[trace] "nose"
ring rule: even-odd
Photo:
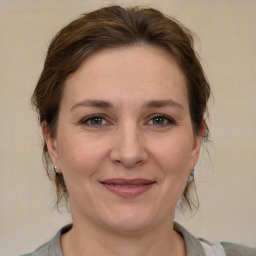
[[[141,133],[138,128],[134,125],[125,125],[119,128],[116,132],[115,136],[113,140],[113,144],[111,147],[110,159],[115,163],[121,164],[127,168],[131,168],[142,164],[146,162],[148,158],[148,154],[144,146],[145,142]]]

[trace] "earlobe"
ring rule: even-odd
[[[45,120],[42,124],[42,133],[48,149],[48,151],[54,165],[56,165],[58,164],[58,160],[59,156],[57,148],[57,143],[56,138],[52,137],[49,131],[48,126]]]

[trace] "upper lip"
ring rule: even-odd
[[[147,185],[155,183],[155,181],[147,179],[137,178],[139,179],[130,179],[116,178],[112,178],[114,179],[109,179],[101,181],[101,183],[111,185]]]

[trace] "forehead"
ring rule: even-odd
[[[172,98],[177,101],[187,101],[187,95],[186,80],[184,74],[169,53],[162,49],[150,46],[132,46],[112,49],[104,49],[93,54],[85,60],[76,72],[67,79],[65,84],[64,101],[72,96],[74,101],[82,100],[83,97],[90,98],[104,98],[114,100],[116,99],[127,98],[135,99],[135,95],[142,98],[153,97],[159,99]]]

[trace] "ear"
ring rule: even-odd
[[[202,120],[198,134],[197,133],[194,137],[194,141],[192,153],[192,165],[193,163],[192,169],[195,166],[198,160],[201,146],[202,141],[204,133],[205,127],[205,122],[206,121]]]
[[[46,121],[43,121],[42,126],[42,133],[45,141],[47,145],[48,151],[51,159],[54,165],[58,166],[59,156],[57,145],[57,141],[56,138],[52,137],[52,136],[49,131],[48,125],[47,125]]]

